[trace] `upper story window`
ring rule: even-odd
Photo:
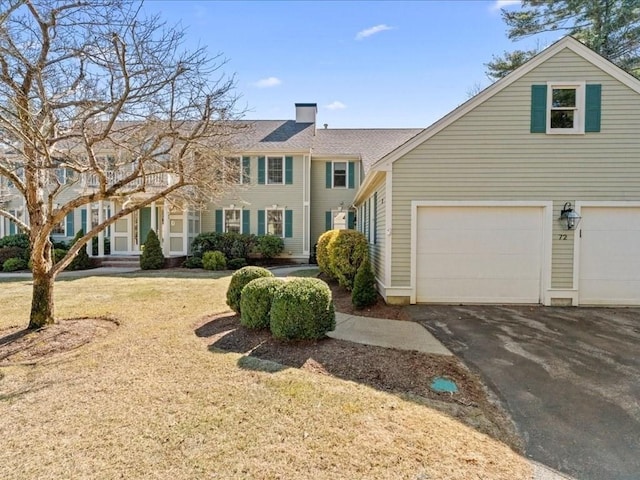
[[[347,188],[347,162],[333,162],[333,188]]]
[[[355,188],[355,173],[356,163],[354,162],[340,161],[331,161],[325,162],[326,168],[326,189],[337,188],[351,189]]]
[[[284,184],[284,166],[283,157],[266,157],[267,177],[267,184]]]
[[[553,83],[549,83],[547,87],[547,133],[568,134],[579,134],[584,133],[585,100],[584,87],[584,83],[573,83],[569,84]]]
[[[230,232],[241,233],[241,209],[224,209],[224,232]]]
[[[224,159],[225,179],[229,182],[233,184],[243,184],[242,159],[239,157],[228,157]]]

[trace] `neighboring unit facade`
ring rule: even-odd
[[[564,38],[374,164],[355,199],[361,228],[371,239],[379,290],[387,301],[402,303],[541,303],[547,305],[640,305],[640,82],[570,37]]]
[[[185,202],[177,206],[161,200],[123,217],[98,235],[97,246],[87,246],[88,253],[95,256],[140,255],[149,230],[156,230],[165,256],[182,256],[190,254],[190,245],[197,234],[204,232],[235,232],[260,235],[267,234],[282,237],[284,242],[283,258],[296,262],[308,262],[318,238],[324,231],[334,228],[355,228],[356,220],[353,198],[364,176],[364,169],[416,134],[420,129],[316,129],[317,105],[312,103],[296,104],[296,120],[259,120],[241,122],[247,126],[237,137],[232,151],[223,160],[222,174],[228,186],[221,196],[199,209]],[[166,187],[168,179],[159,173],[158,178],[147,179],[147,190],[129,198],[100,201],[75,210],[53,233],[52,238],[57,241],[70,241],[80,229],[86,232],[133,202],[140,201],[154,193],[154,186]],[[28,224],[24,201],[4,179],[0,184],[2,207]],[[89,175],[69,182],[56,196],[56,203],[63,204],[80,193],[89,193],[98,185],[95,176]],[[18,233],[18,225],[0,216],[0,237]],[[107,165],[113,152],[97,152],[98,159]]]

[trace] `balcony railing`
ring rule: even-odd
[[[168,175],[165,171],[160,173],[145,174],[143,178],[141,177],[134,180],[126,185],[127,188],[136,187],[140,187],[144,183],[147,187],[152,188],[164,187],[168,186]],[[128,176],[130,173],[123,171],[107,171],[105,173],[107,185],[112,185],[117,182]],[[100,185],[99,180],[99,176],[94,173],[86,174],[85,181],[85,185],[88,187],[97,187]]]

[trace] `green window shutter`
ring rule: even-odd
[[[326,211],[325,214],[325,230],[327,230],[327,231],[332,229],[332,212],[330,211]]]
[[[293,157],[289,156],[288,156],[286,157],[285,158],[285,184],[289,185],[293,184]]]
[[[246,156],[242,158],[242,166],[243,184],[249,184],[250,182],[250,157]]]
[[[373,202],[373,244],[377,243],[377,192],[374,193]]]
[[[258,210],[258,235],[264,235],[265,233],[265,211],[263,210]]]
[[[600,132],[601,126],[601,84],[587,84],[585,92],[585,132]]]
[[[326,188],[328,189],[332,188],[332,162],[327,162],[325,163],[326,173]]]
[[[261,184],[265,184],[265,157],[258,157],[258,183]]]
[[[531,118],[530,133],[546,133],[547,88],[547,85],[531,85]]]
[[[355,167],[354,162],[348,162],[348,188],[352,190],[355,186]]]
[[[354,229],[354,216],[355,216],[353,211],[349,211],[347,214],[347,228],[350,229]]]
[[[371,219],[370,212],[371,214],[370,203],[370,199],[368,199],[365,205],[366,211],[366,219],[367,221],[365,226],[366,232],[366,238],[368,242],[370,239],[370,225]]]
[[[223,211],[218,209],[219,210],[215,210],[215,231],[219,233],[223,232]]]
[[[71,212],[66,215],[66,236],[74,236],[75,232],[74,231],[74,212]]]
[[[285,219],[284,217],[285,223],[284,227],[285,234],[285,238],[292,238],[293,236],[293,211],[291,210],[285,210]]]
[[[243,210],[242,213],[242,233],[245,234],[249,234],[250,232],[250,210]]]
[[[83,233],[87,233],[87,213],[86,208],[82,208],[81,211],[81,228],[83,232]],[[77,233],[76,231],[74,234],[74,236],[76,232]]]

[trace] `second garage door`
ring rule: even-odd
[[[585,207],[581,209],[582,220],[580,226],[579,301],[581,305],[597,304],[620,305],[640,305],[640,207]]]
[[[543,207],[421,206],[417,208],[415,271],[416,302],[471,303],[539,303],[541,299],[541,282],[543,259],[543,225],[544,211]]]

